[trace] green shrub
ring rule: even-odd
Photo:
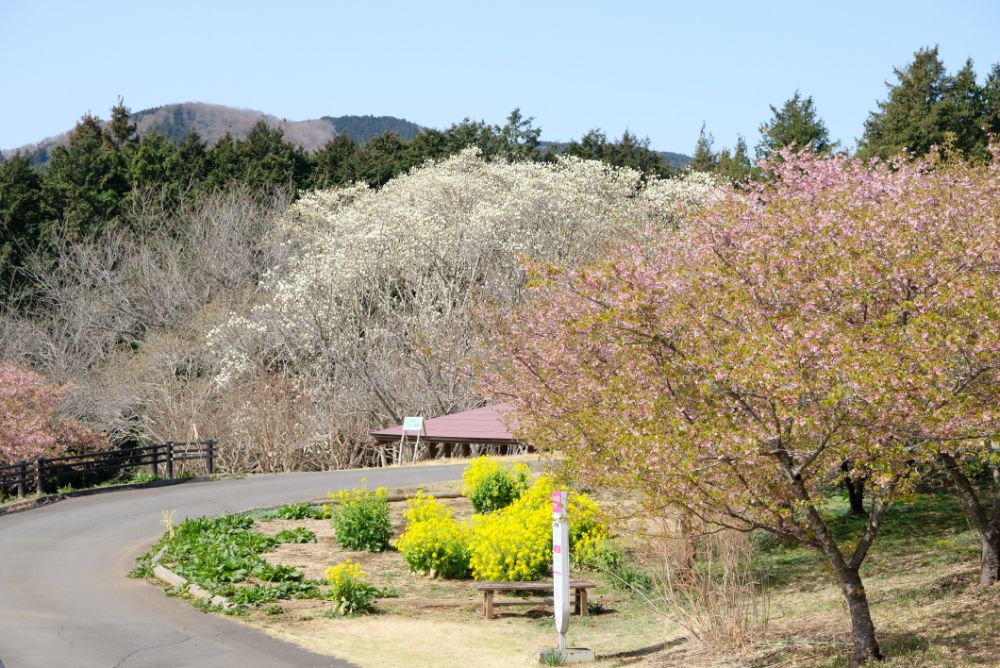
[[[358,564],[348,559],[343,563],[327,568],[324,573],[331,587],[330,592],[330,598],[336,603],[338,612],[343,615],[352,615],[370,612],[374,609],[372,603],[378,595],[378,589],[368,582],[367,576]]]
[[[501,463],[497,459],[483,455],[470,463],[463,472],[465,491],[476,513],[489,513],[508,506],[520,497],[529,488],[530,470],[524,463],[516,463],[512,465]]]
[[[466,578],[469,572],[468,530],[453,519],[451,511],[432,496],[424,494],[421,490],[416,497],[409,500],[404,516],[407,522],[405,531],[397,542],[397,548],[403,555],[408,567],[411,571],[442,578]]]
[[[344,548],[377,552],[388,549],[391,535],[391,527],[388,502],[385,489],[380,487],[373,493],[363,486],[359,489],[343,490],[335,495],[329,492],[327,496],[339,502],[331,511],[332,520],[338,544]]]
[[[608,575],[616,588],[627,591],[638,591],[647,592],[652,588],[652,579],[650,575],[632,563],[624,551],[607,538],[603,538],[578,547],[574,555],[574,560],[578,565],[596,570]]]

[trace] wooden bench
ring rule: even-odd
[[[554,604],[551,597],[542,600],[514,601],[495,601],[496,592],[515,591],[540,592],[553,592],[553,582],[537,581],[517,581],[515,582],[478,582],[474,583],[475,588],[483,592],[484,598],[482,613],[486,619],[493,619],[495,607],[523,605]],[[574,613],[585,617],[588,613],[588,589],[598,586],[596,582],[578,581],[570,581],[570,588],[575,591],[574,604]]]

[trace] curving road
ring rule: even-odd
[[[218,668],[346,666],[350,664],[302,650],[227,618],[202,613],[187,604],[165,597],[160,589],[126,577],[135,560],[162,533],[161,512],[174,509],[177,518],[221,514],[321,497],[327,491],[358,485],[364,475],[370,487],[381,485],[392,487],[459,479],[462,467],[450,465],[266,476],[129,491],[75,498],[25,512],[0,517],[0,665],[9,668],[123,668],[199,666]]]

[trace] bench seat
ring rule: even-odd
[[[513,605],[536,605],[540,604],[553,605],[552,597],[541,600],[517,601],[495,601],[496,592],[516,591],[539,592],[553,592],[553,585],[552,581],[516,581],[514,582],[475,582],[473,586],[484,594],[482,613],[486,619],[493,619],[495,607]],[[588,589],[597,587],[598,583],[587,581],[579,581],[571,580],[569,586],[575,592],[574,603],[574,613],[585,617],[588,613]]]

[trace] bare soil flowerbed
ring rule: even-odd
[[[374,553],[341,549],[329,519],[273,519],[260,511],[253,529],[269,537],[291,529],[307,529],[315,535],[316,543],[284,543],[260,556],[273,566],[291,566],[302,572],[304,581],[321,580],[327,567],[349,560],[357,562],[383,595],[375,601],[375,614],[347,617],[335,614],[335,604],[322,598],[281,600],[251,607],[237,620],[317,652],[342,658],[362,666],[530,666],[535,650],[553,646],[555,637],[550,606],[499,608],[498,617],[487,622],[480,614],[481,599],[469,580],[442,580],[411,573],[396,550]],[[723,666],[829,668],[846,667],[850,644],[849,619],[840,591],[820,575],[819,558],[807,549],[757,538],[753,554],[755,572],[769,574],[769,624],[765,633],[749,647],[731,651],[703,646],[669,616],[670,610],[655,593],[647,597],[613,588],[608,575],[591,571],[578,573],[603,584],[594,592],[590,617],[572,617],[569,643],[594,649],[600,666]],[[900,501],[865,572],[873,612],[889,668],[933,666],[973,667],[997,665],[1000,633],[1000,591],[977,587],[976,536],[953,510],[954,499],[944,494],[925,494]],[[657,541],[635,519],[620,524],[618,540],[631,555],[650,555]],[[439,498],[460,521],[473,515],[468,499],[457,496],[459,484],[437,484],[425,489]],[[405,500],[389,502],[393,546],[404,528]],[[389,490],[393,500],[415,494],[418,488]],[[845,537],[853,530],[850,518],[835,524]],[[644,565],[655,572],[655,562]]]
[[[399,596],[377,599],[378,613],[369,616],[328,618],[330,602],[319,600],[279,601],[284,612],[272,615],[257,609],[241,620],[269,633],[316,651],[344,658],[363,666],[534,666],[533,651],[554,645],[555,635],[550,606],[501,608],[496,619],[487,621],[479,614],[483,596],[474,591],[470,580],[442,580],[411,573],[396,550],[377,553],[345,550],[337,545],[334,531],[329,520],[260,520],[257,529],[268,536],[299,525],[315,532],[317,543],[282,545],[263,557],[270,563],[296,566],[309,578],[321,578],[326,567],[350,559],[360,564],[374,585]],[[617,665],[625,658],[611,655],[644,653],[657,650],[663,636],[663,626],[640,601],[606,585],[599,588],[591,603],[591,617],[572,619],[569,641],[590,647],[606,658],[597,665]],[[440,498],[460,491],[459,485],[441,486],[431,489],[460,521],[473,515],[467,498]],[[390,502],[394,544],[403,530],[405,501]],[[587,572],[587,577],[601,579],[601,575]]]

